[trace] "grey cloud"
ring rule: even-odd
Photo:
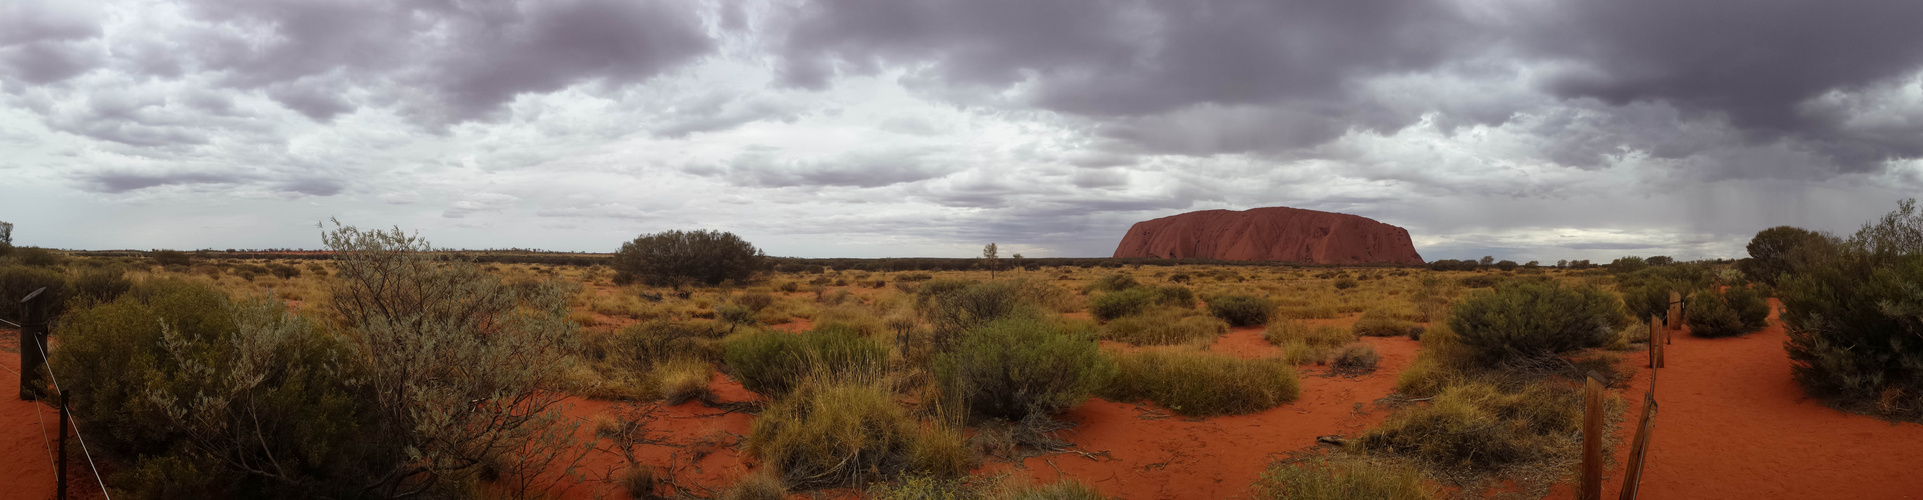
[[[248,180],[248,175],[230,172],[186,171],[165,171],[153,172],[118,169],[109,169],[103,171],[91,172],[81,175],[80,179],[86,184],[86,188],[91,191],[111,193],[122,193],[159,186],[209,184],[228,184]]]
[[[1916,19],[1923,19],[1923,3],[1903,0],[1882,0],[1851,2],[1783,1],[1764,2],[1631,0],[1620,2],[1565,2],[1544,9],[1517,28],[1525,39],[1523,50],[1541,56],[1573,61],[1571,68],[1548,81],[1547,89],[1566,97],[1595,97],[1617,105],[1646,100],[1664,101],[1690,113],[1724,116],[1762,142],[1782,138],[1808,141],[1851,170],[1866,170],[1887,159],[1923,156],[1923,137],[1893,142],[1872,140],[1836,129],[1798,109],[1799,104],[1835,89],[1855,89],[1905,75],[1923,66],[1923,30],[1917,29]]]
[[[751,149],[735,157],[726,167],[696,165],[681,169],[692,174],[724,174],[730,182],[743,186],[776,187],[814,186],[873,188],[922,181],[942,177],[959,168],[930,158],[934,151],[918,149],[902,149],[854,152],[826,159],[791,160],[781,158],[782,152],[763,149]]]
[[[101,63],[100,53],[94,44],[84,43],[49,41],[38,41],[0,48],[0,70],[25,82],[39,84],[65,80],[92,69]]]

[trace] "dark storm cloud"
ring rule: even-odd
[[[954,1],[825,0],[803,7],[786,41],[786,75],[792,83],[818,87],[836,67],[865,72],[879,63],[937,62],[939,71],[952,82],[1000,86],[1034,77],[1039,85],[1035,103],[1047,108],[1087,115],[1136,115],[1162,112],[1197,103],[1229,105],[1272,102],[1276,99],[1339,95],[1340,85],[1352,76],[1426,67],[1444,59],[1470,32],[1443,3],[1366,0],[1345,2],[1289,1],[1138,2],[1098,0],[1036,2],[1020,0]]]
[[[213,184],[229,184],[249,179],[247,175],[229,172],[189,171],[161,171],[157,172],[124,170],[118,169],[86,173],[79,178],[90,185],[86,187],[91,191],[110,193],[121,193],[159,186]]]
[[[1552,79],[1549,89],[1563,96],[1598,98],[1617,105],[1643,100],[1667,102],[1688,112],[1724,115],[1736,126],[1766,140],[1781,137],[1808,140],[1840,164],[1860,171],[1884,160],[1923,156],[1923,137],[1879,138],[1838,130],[1833,121],[1799,110],[1799,104],[1833,90],[1858,89],[1917,71],[1923,64],[1922,1],[1882,0],[1844,2],[1796,1],[1697,1],[1631,0],[1606,2],[1569,2],[1544,13],[1541,20],[1522,27],[1532,53],[1577,62],[1576,67]]]
[[[268,97],[315,120],[324,121],[366,105],[397,105],[422,125],[439,126],[492,117],[503,104],[524,93],[545,93],[582,83],[596,82],[616,86],[641,81],[709,52],[714,44],[688,4],[663,1],[587,0],[508,2],[228,0],[185,3],[189,23],[160,38],[131,32],[115,43],[116,56],[143,58],[118,62],[117,69],[170,79],[186,71],[215,75],[221,87],[264,91]],[[72,16],[52,18],[12,32],[0,30],[0,64],[30,83],[64,79],[99,64],[97,50],[72,44],[99,35],[99,19],[77,23]],[[353,102],[345,97],[358,88],[370,91],[366,102]]]

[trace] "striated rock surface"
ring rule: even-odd
[[[1268,260],[1326,264],[1357,264],[1380,263],[1419,265],[1425,263],[1415,249],[1407,230],[1360,216],[1283,207],[1266,207],[1244,211],[1210,210],[1185,213],[1136,223],[1130,229],[1112,256],[1119,258],[1186,258],[1232,260]]]

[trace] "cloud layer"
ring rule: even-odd
[[[19,222],[21,240],[63,247],[313,247],[312,221],[334,216],[355,224],[415,227],[445,246],[607,250],[641,232],[683,228],[731,229],[781,256],[965,255],[989,240],[1028,255],[1106,255],[1130,222],[1191,210],[1282,205],[1360,214],[1409,228],[1426,258],[1606,259],[1621,254],[1733,257],[1751,232],[1779,223],[1845,232],[1923,185],[1923,29],[1923,4],[1910,1],[1475,1],[769,0],[351,1],[132,0],[106,3],[0,0],[0,149],[0,218]]]

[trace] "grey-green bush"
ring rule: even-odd
[[[1552,282],[1515,280],[1490,291],[1475,292],[1455,305],[1447,323],[1461,344],[1484,366],[1492,366],[1514,359],[1555,355],[1586,348],[1608,345],[1613,340],[1619,327],[1628,325],[1617,297],[1590,286],[1564,287]]]
[[[1731,286],[1724,292],[1713,288],[1701,290],[1692,295],[1689,304],[1687,324],[1692,335],[1714,338],[1740,335],[1760,330],[1767,326],[1769,309],[1767,301],[1756,291],[1740,286]]]
[[[1079,404],[1113,377],[1116,369],[1113,361],[1103,354],[1093,338],[1064,332],[1059,325],[1032,315],[1018,315],[1000,319],[967,331],[952,351],[936,358],[936,375],[946,394],[960,399],[975,415],[1017,421],[1034,414],[1052,414]]]
[[[1208,300],[1208,305],[1210,313],[1236,327],[1259,325],[1267,322],[1275,305],[1270,299],[1246,295],[1222,295],[1213,297]]]

